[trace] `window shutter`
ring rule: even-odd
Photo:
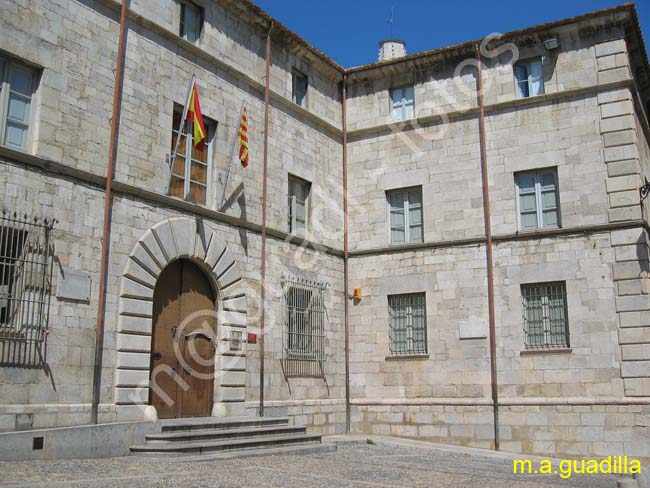
[[[391,91],[392,120],[395,121],[401,121],[403,117],[402,116],[402,102],[403,98],[402,89],[398,88]]]
[[[536,184],[536,178],[535,174],[518,175],[517,182],[519,197],[519,201],[520,223],[521,229],[526,230],[534,229],[538,228],[537,213],[537,201],[535,188]]]
[[[404,111],[403,109],[404,120],[409,120],[415,118],[414,101],[414,86],[410,86],[403,89],[403,99]]]
[[[391,243],[405,243],[405,226],[404,203],[405,196],[404,192],[391,192],[389,195]]]
[[[541,196],[542,218],[542,223],[544,228],[554,228],[559,226],[557,195],[557,189],[556,172],[548,172],[540,174],[540,188]]]
[[[409,225],[409,242],[423,242],[422,229],[422,197],[420,191],[408,191],[409,217],[408,221]]]

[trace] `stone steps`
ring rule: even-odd
[[[206,456],[215,457],[221,455],[229,457],[249,456],[252,451],[258,454],[279,454],[289,452],[309,452],[325,450],[332,450],[332,447],[321,444],[321,435],[306,434],[306,427],[289,425],[288,418],[238,418],[228,419],[203,418],[199,419],[176,419],[162,421],[162,433],[147,435],[145,444],[131,447],[131,453],[138,456],[157,457],[189,457],[200,458]]]

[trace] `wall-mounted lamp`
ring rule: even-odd
[[[557,49],[560,47],[560,43],[558,38],[554,37],[555,38],[549,38],[543,41],[544,43],[545,48],[550,51]]]
[[[644,185],[640,188],[639,193],[640,191],[640,202],[643,203],[643,201],[647,198],[650,193],[650,183],[646,176]]]
[[[361,287],[356,287],[358,288],[354,288],[353,293],[353,300],[358,301],[360,301],[362,298],[362,291]]]

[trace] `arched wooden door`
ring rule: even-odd
[[[155,287],[153,301],[153,327],[150,384],[150,403],[157,408],[158,418],[198,417],[211,415],[212,407],[216,332],[215,313],[215,297],[209,282],[203,272],[192,261],[178,260],[168,265],[160,275]]]

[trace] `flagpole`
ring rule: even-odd
[[[167,185],[167,189],[166,193],[169,194],[171,187],[171,179],[174,165],[177,154],[182,133],[183,124],[184,124],[187,116],[189,103],[192,93],[193,88],[195,83],[196,76],[193,74],[190,82],[187,95],[185,104],[183,110],[181,119],[179,123],[178,131],[174,149],[170,159],[169,170],[170,168],[169,184]]]
[[[238,134],[241,127],[241,120],[243,115],[243,111],[245,106],[245,99],[241,105],[239,115],[237,119],[236,131],[234,137],[228,161],[227,171],[224,184],[223,182],[221,200],[219,206],[219,211],[223,208],[226,192],[232,165],[233,157],[235,151],[236,145],[238,138]]]

